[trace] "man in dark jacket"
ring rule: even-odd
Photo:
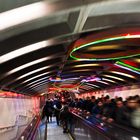
[[[63,127],[63,133],[67,133],[68,131],[68,124],[70,124],[71,123],[72,115],[69,111],[68,107],[66,104],[63,109],[60,113],[60,119],[62,123]]]
[[[61,102],[57,99],[55,99],[53,104],[54,106],[53,105],[54,109],[54,113],[56,117],[56,120],[58,126],[59,124],[59,119],[60,111],[62,107]]]

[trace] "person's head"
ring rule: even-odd
[[[121,108],[123,106],[123,102],[119,100],[116,102],[116,106],[119,108]]]
[[[130,108],[134,109],[138,107],[139,105],[138,101],[135,97],[131,97],[127,99],[127,106]]]
[[[101,106],[103,106],[103,104],[100,100],[98,103],[99,108]]]
[[[87,99],[89,102],[90,98],[91,97],[86,97],[86,101]]]
[[[95,96],[92,96],[91,99],[92,102],[95,102],[96,98],[95,100]]]
[[[104,99],[105,99],[105,103],[110,103],[111,101],[109,95],[106,95]]]

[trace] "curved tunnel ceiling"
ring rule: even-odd
[[[77,90],[81,93],[124,85],[139,83],[140,73],[140,51],[139,47],[140,37],[140,21],[139,17],[140,11],[140,0],[116,0],[118,1],[110,0],[73,0],[69,1],[63,0],[45,0],[41,1],[37,0],[31,0],[20,2],[16,0],[1,0],[0,3],[0,77],[0,87],[1,89],[29,95],[38,95],[45,91],[58,87],[58,89],[71,90]],[[111,58],[117,58],[115,59],[109,59]]]

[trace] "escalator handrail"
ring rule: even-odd
[[[121,130],[128,131],[129,133],[133,133],[137,135],[140,135],[139,130],[134,128],[128,127],[115,123],[116,122],[109,123],[103,120],[101,120],[93,116],[92,117],[98,121],[100,120],[101,121],[108,126],[112,126],[116,128],[117,127],[119,129],[123,129]]]
[[[120,130],[126,131],[129,135],[131,133],[135,135],[140,136],[140,134],[139,130],[131,128],[128,128],[124,126],[117,124],[113,122],[114,123],[109,123],[100,119],[96,118],[97,117],[91,116],[96,120],[98,121],[96,122],[100,122],[104,123],[105,126],[109,128],[110,127],[114,127],[116,131],[116,127],[117,128]],[[112,138],[112,136],[108,135],[100,128],[95,125],[93,125],[93,123],[81,116],[75,113],[71,112],[73,115],[81,119],[87,124],[90,126],[92,127],[90,128],[96,128],[94,129],[99,130],[97,131],[101,133],[101,134],[110,138]],[[114,140],[116,139],[114,138],[113,138]]]
[[[95,132],[95,130],[99,132],[97,133],[99,133],[105,137],[109,140],[112,139],[112,136],[109,135],[103,131],[103,130],[98,128],[98,127],[93,125],[92,123],[81,116],[78,115],[78,114],[71,112],[71,113],[79,119],[83,121],[81,122],[84,122],[85,125],[93,129],[94,129]],[[113,140],[117,140],[115,139],[113,138]]]
[[[21,136],[17,139],[19,140],[23,140],[21,139],[27,140],[31,140],[32,139],[33,140],[34,134],[35,136],[35,132],[37,129],[38,125],[40,121],[40,116],[35,116],[29,124],[25,129],[24,132],[22,132]],[[35,121],[36,119],[36,123]]]

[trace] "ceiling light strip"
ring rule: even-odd
[[[116,74],[124,76],[131,78],[134,78],[135,80],[136,77],[132,75],[122,72],[116,71],[110,71],[110,73]]]
[[[124,79],[114,76],[105,74],[102,76],[106,77],[111,78],[122,81],[126,81]]]
[[[100,88],[100,87],[94,84],[86,83],[88,85],[95,87]]]
[[[103,81],[107,81],[113,83],[117,83],[114,81],[106,78],[102,78]]]
[[[99,80],[101,81],[95,81],[101,83],[108,85],[110,84],[106,82]]]
[[[45,48],[47,45],[47,41],[42,41],[40,42],[26,46],[21,48],[8,53],[1,56],[0,57],[0,64],[1,64],[8,61],[18,57],[26,54],[40,49],[43,48]]]
[[[40,18],[46,15],[46,11],[47,12],[49,8],[45,3],[45,2],[40,1],[42,2],[38,2],[24,6],[20,7],[4,12],[0,14],[0,31],[4,30],[10,27],[11,27],[27,22]]]
[[[118,64],[113,64],[121,68],[132,72],[138,74],[140,74],[140,72],[134,70],[128,67],[123,66]]]
[[[114,64],[116,64],[126,67],[135,71],[136,71],[140,72],[140,69],[130,65],[122,62],[120,61],[118,61]]]
[[[24,82],[21,83],[24,84],[32,80],[45,75],[51,73],[51,70],[50,72],[46,72],[33,77],[29,79],[24,81]]]
[[[140,35],[133,35],[127,34],[129,35],[126,35],[122,36],[124,35],[121,36],[109,38],[99,40],[88,43],[75,48],[70,52],[70,57],[76,60],[84,60],[95,61],[110,60],[122,59],[129,58],[136,56],[140,56],[140,54],[136,54],[127,56],[122,56],[114,58],[79,58],[74,56],[73,53],[76,52],[76,51],[89,46],[98,44],[107,42],[119,40],[128,39],[136,38],[140,38]]]

